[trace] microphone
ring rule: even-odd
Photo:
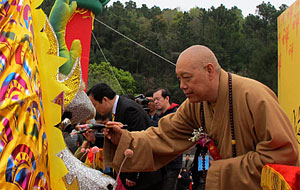
[[[97,130],[101,130],[105,128],[111,128],[113,127],[102,124],[95,123],[91,123],[89,124],[85,124],[77,126],[80,128],[86,128],[85,130],[77,131],[71,133],[71,135],[74,134],[81,134],[86,132],[91,129]],[[123,128],[127,128],[128,127],[125,123],[123,126]]]

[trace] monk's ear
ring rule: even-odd
[[[209,79],[213,80],[212,79],[214,78],[215,72],[215,68],[213,64],[212,63],[208,63],[206,67],[207,72],[209,76]]]

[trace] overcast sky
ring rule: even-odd
[[[183,11],[187,11],[191,8],[198,7],[207,9],[212,7],[213,6],[216,8],[220,6],[220,4],[223,4],[226,8],[230,9],[231,7],[236,6],[240,9],[242,10],[244,16],[246,16],[251,13],[251,14],[255,14],[256,6],[262,3],[263,1],[264,0],[132,0],[136,3],[139,8],[142,4],[146,4],[149,9],[155,5],[161,8],[161,9],[168,8],[172,9],[180,7],[179,8]],[[266,2],[271,2],[271,4],[275,6],[276,9],[279,9],[280,5],[285,4],[289,6],[293,4],[296,0],[272,0],[270,1],[264,1]],[[109,6],[113,4],[113,2],[119,1],[117,0],[110,0],[110,1],[108,5]],[[130,0],[119,0],[122,4],[124,4]]]

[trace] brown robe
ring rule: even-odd
[[[273,163],[296,166],[299,166],[298,150],[296,137],[293,131],[291,123],[279,104],[276,95],[268,88],[264,85],[256,81],[236,75],[232,74],[234,127],[236,139],[236,143],[237,157],[232,158],[232,151],[229,115],[228,86],[228,74],[222,69],[221,74],[217,101],[214,108],[214,112],[209,107],[207,102],[204,102],[204,109],[207,133],[217,142],[217,147],[221,155],[222,159],[212,163],[208,171],[206,183],[206,189],[211,190],[248,190],[252,190],[261,189],[260,182],[260,175],[263,166],[268,163]],[[113,167],[119,167],[124,157],[124,152],[128,147],[134,151],[134,156],[126,161],[122,170],[123,172],[153,171],[158,169],[194,145],[189,139],[192,135],[193,129],[199,128],[201,124],[200,113],[200,103],[190,103],[187,99],[179,108],[176,113],[168,115],[159,121],[159,128],[149,128],[145,131],[139,132],[133,132],[123,131],[118,147],[114,146],[106,138],[104,148],[104,159],[106,163]]]

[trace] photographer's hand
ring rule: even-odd
[[[107,127],[104,130],[103,128],[103,133],[105,137],[109,139],[114,145],[118,145],[121,137],[122,133],[123,124],[119,122],[112,122],[108,121],[106,124]]]

